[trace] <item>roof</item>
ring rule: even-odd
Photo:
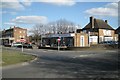
[[[26,29],[19,27],[15,27],[13,28],[22,29],[26,30]]]
[[[82,32],[82,29],[77,29],[76,32],[79,33],[80,33],[81,30]]]
[[[99,29],[107,29],[114,30],[111,26],[102,20],[98,19],[94,19],[94,28]],[[89,23],[82,29],[92,29],[91,23]]]
[[[115,31],[115,33],[118,33],[116,34],[120,33],[120,25]]]
[[[5,30],[5,29],[2,31],[9,31],[15,29],[19,29],[28,30],[20,27],[15,27],[11,28],[10,26],[10,28]]]
[[[13,29],[14,28],[9,28],[11,29],[3,30],[2,32],[12,31]]]

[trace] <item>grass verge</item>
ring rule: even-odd
[[[2,66],[4,66],[18,63],[31,61],[31,60],[35,59],[35,56],[25,54],[19,51],[18,51],[4,50],[3,48],[2,53]]]

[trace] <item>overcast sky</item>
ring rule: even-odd
[[[38,0],[34,1],[30,0],[21,0],[21,2],[18,0],[11,0],[14,2],[9,2],[9,0],[4,0],[0,5],[3,5],[1,6],[0,7],[1,8],[0,15],[1,13],[0,17],[2,17],[2,22],[0,23],[0,27],[1,25],[3,29],[6,29],[10,27],[11,26],[17,26],[30,29],[33,25],[41,23],[45,24],[49,22],[54,21],[61,19],[65,19],[74,22],[75,24],[79,24],[81,27],[82,28],[89,22],[89,18],[90,16],[94,16],[96,18],[105,20],[107,19],[109,24],[115,29],[118,27],[118,5],[117,1],[119,0],[108,0],[110,1],[106,0],[106,3],[105,0],[99,0],[99,2],[95,2],[95,0],[91,0],[88,2],[84,0],[84,3],[83,0],[79,0],[79,2],[77,2],[74,0],[57,0],[59,1],[53,0]],[[105,2],[100,2],[100,1],[104,1]],[[26,2],[23,2],[24,1]],[[113,1],[115,2],[112,2]]]

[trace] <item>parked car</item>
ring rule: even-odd
[[[11,47],[11,44],[9,44],[5,43],[4,46],[7,47]]]
[[[32,45],[27,43],[24,43],[23,46],[23,48],[32,49],[33,49]],[[18,45],[20,46],[17,46],[17,48],[22,48],[22,45]]]
[[[111,41],[111,44],[118,44],[118,41]]]
[[[22,46],[22,43],[21,42],[17,42],[12,44],[13,47]]]
[[[104,41],[99,44],[118,44],[118,42],[116,41]]]

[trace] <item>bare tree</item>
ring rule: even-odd
[[[65,19],[61,19],[54,22],[51,22],[47,24],[38,24],[34,26],[33,27],[31,31],[29,32],[33,33],[33,34],[35,41],[35,42],[39,43],[39,42],[41,39],[41,35],[48,33],[55,33],[53,34],[60,33],[66,33],[75,32],[78,26],[76,27],[74,23]]]
[[[59,20],[58,20],[49,24],[50,26],[51,24],[50,28],[53,29],[50,31],[53,31],[55,33],[59,33],[60,32],[64,33],[73,32],[75,31],[75,24],[73,22],[65,20],[66,19],[61,19]]]
[[[47,29],[46,30],[50,32],[48,33],[54,33],[55,35],[56,31],[57,27],[56,28],[55,22],[51,22],[47,24],[46,27]]]
[[[33,26],[32,30],[29,31],[32,33],[33,33],[34,42],[36,42],[38,44],[41,38],[41,36],[44,32],[43,33],[44,25],[42,24],[35,24],[37,25]]]

